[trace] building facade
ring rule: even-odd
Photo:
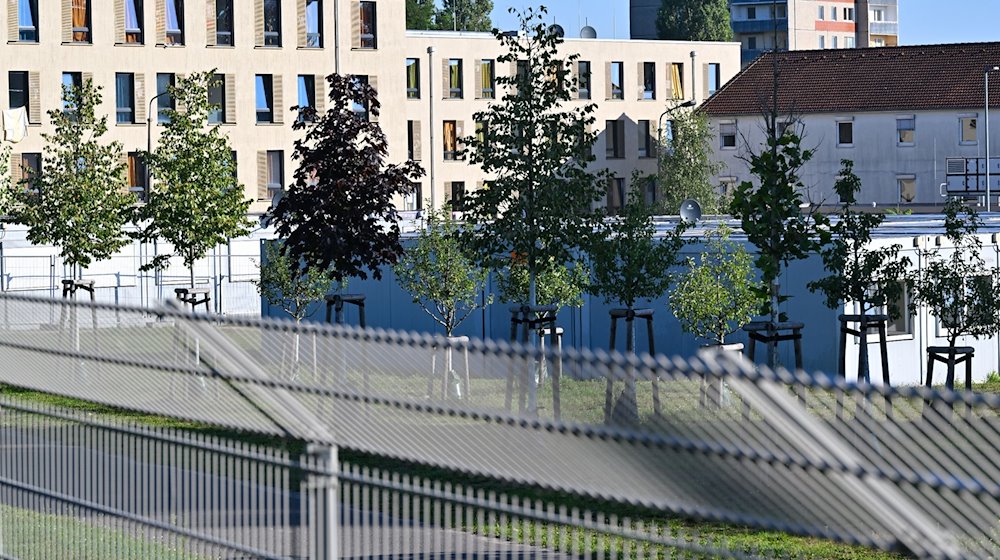
[[[796,50],[857,48],[881,46],[896,46],[898,42],[898,0],[729,0],[731,25],[735,40],[741,43],[743,64],[747,64],[761,54],[775,48],[782,50]],[[631,38],[636,39],[656,39],[656,15],[662,0],[631,0]]]
[[[337,72],[365,79],[378,91],[382,109],[378,119],[389,140],[389,161],[419,160],[432,174],[421,180],[421,195],[399,204],[414,209],[426,198],[438,205],[487,179],[465,162],[454,160],[456,138],[474,132],[473,113],[490,103],[481,71],[500,54],[497,41],[488,34],[406,32],[404,8],[399,0],[11,0],[0,16],[0,34],[6,29],[7,69],[0,73],[0,87],[8,90],[7,108],[26,107],[29,135],[13,146],[12,175],[38,166],[44,146],[42,134],[52,131],[46,111],[61,108],[61,86],[91,79],[103,92],[102,110],[109,116],[109,139],[124,143],[131,187],[141,195],[147,181],[136,154],[150,143],[155,148],[170,99],[165,90],[186,74],[214,69],[220,82],[210,95],[220,108],[211,117],[225,129],[236,155],[238,177],[253,203],[251,213],[264,212],[275,192],[292,182],[295,105],[324,109],[326,75]],[[656,138],[658,116],[678,100],[706,98],[739,70],[739,47],[734,43],[681,43],[568,40],[565,52],[580,52],[589,66],[587,100],[600,104],[597,126],[604,140],[606,123],[613,123],[611,149],[595,146],[599,165],[610,167],[620,179],[628,177],[634,168],[655,169],[655,159],[643,135]],[[510,71],[493,64],[490,77]]]
[[[977,184],[958,192],[949,186],[951,162],[986,156],[987,131],[1000,125],[995,112],[1000,94],[995,78],[990,84],[990,124],[985,126],[984,71],[1000,59],[1000,43],[961,44],[895,47],[837,51],[807,51],[767,54],[752,63],[698,110],[709,116],[714,134],[715,158],[725,166],[717,179],[725,186],[752,179],[745,160],[750,150],[760,151],[766,140],[761,116],[769,108],[773,81],[773,57],[778,57],[779,79],[778,107],[782,126],[792,126],[803,137],[803,147],[814,150],[814,156],[800,171],[806,190],[804,197],[812,203],[837,204],[833,186],[843,159],[850,159],[863,184],[858,203],[919,211],[938,208],[947,194],[985,201],[985,168]],[[1000,177],[995,170],[990,180],[992,195],[1000,194]],[[989,149],[994,152],[999,146],[994,142]],[[991,206],[999,204],[994,195]]]

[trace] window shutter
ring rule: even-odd
[[[612,62],[605,62],[605,81],[604,79],[605,87],[605,99],[609,100],[612,99],[612,78],[611,74]]]
[[[17,42],[19,38],[18,17],[19,19],[18,8],[18,0],[7,0],[8,4],[7,8],[8,28],[8,42]]]
[[[450,205],[452,198],[452,182],[445,181],[443,187],[444,185],[444,206],[447,207]]]
[[[217,46],[217,11],[216,0],[206,0],[206,44],[209,46]]]
[[[94,84],[93,79],[93,72],[82,72],[81,75],[82,85],[86,85],[88,81],[96,88],[96,84]]]
[[[62,0],[62,43],[71,43],[73,35],[72,32],[72,0]]]
[[[351,46],[356,49],[361,47],[361,8],[359,0],[352,0],[351,5]]]
[[[456,151],[460,151],[464,149],[465,145],[463,141],[464,135],[464,121],[458,120],[456,122],[456,126],[455,130],[456,140],[455,145]],[[456,155],[456,159],[465,159],[464,155],[460,157]]]
[[[176,112],[182,113],[186,112],[186,107],[184,103],[175,96],[174,97],[174,108]],[[181,82],[185,79],[186,75],[184,74],[178,73],[175,74],[174,85],[175,88],[181,88]]]
[[[705,63],[707,64],[703,64],[702,71],[702,82],[703,88],[702,93],[703,97],[707,98],[709,89],[709,64]]]
[[[125,0],[114,0],[114,14],[115,40],[116,44],[125,44]]]
[[[296,0],[297,6],[297,37],[298,47],[302,48],[307,46],[306,15],[306,0]]]
[[[374,75],[368,75],[368,83],[370,87],[374,90],[377,100],[378,94],[378,77]],[[369,122],[379,122],[379,116],[374,110],[369,110]]]
[[[19,187],[19,183],[23,180],[22,157],[21,153],[10,153],[10,186],[15,189]]]
[[[315,109],[318,117],[321,117],[324,112],[325,114],[325,108],[327,99],[326,90],[326,78],[322,75],[316,75],[314,78]]]
[[[120,190],[125,194],[129,194],[130,192],[129,168],[128,153],[124,151],[119,153],[119,164],[121,165],[122,173],[124,173],[124,177],[119,177],[120,185]]]
[[[413,121],[412,129],[413,139],[413,160],[418,161],[422,160],[422,130],[421,121]]]
[[[482,69],[482,59],[476,59],[474,64],[475,68],[474,74],[475,80],[473,90],[474,88],[474,99],[482,99],[483,76]]]
[[[257,188],[257,200],[266,200],[270,198],[267,185],[268,175],[267,162],[267,151],[257,151],[257,179],[258,183]]]
[[[227,124],[236,124],[236,81],[235,74],[225,74],[224,78],[225,96],[224,119]]]
[[[579,91],[579,61],[574,61],[570,63],[570,73],[571,87],[575,90]],[[579,99],[579,93],[575,96]]]
[[[165,27],[166,19],[166,11],[165,0],[155,0],[156,38],[156,45],[166,45],[166,31]]]
[[[644,100],[645,87],[644,74],[644,62],[637,62],[637,100]]]
[[[272,108],[273,122],[277,124],[282,124],[285,111],[282,86],[282,77],[279,73],[272,76]]]
[[[29,71],[28,76],[28,98],[28,118],[30,123],[35,124],[41,124],[40,89],[40,74],[36,71]]]
[[[446,99],[450,98],[450,64],[449,59],[445,58],[446,59],[442,59],[442,97]]]
[[[134,88],[135,110],[135,119],[137,123],[141,123],[147,120],[147,105],[146,100],[145,77],[143,73],[136,73],[134,76]]]
[[[264,36],[264,11],[263,0],[254,0],[255,28],[255,46],[259,47],[263,47],[265,43]]]

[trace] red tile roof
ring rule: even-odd
[[[851,112],[906,111],[983,108],[984,102],[984,71],[989,67],[1000,66],[1000,42],[832,50],[792,51],[765,54],[746,67],[700,107],[700,111],[711,116],[761,114],[770,106],[772,94],[773,57],[778,56],[779,72],[779,113],[796,114],[831,112]],[[1000,71],[990,75],[990,106],[1000,106]]]

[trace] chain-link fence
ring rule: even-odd
[[[225,551],[259,557],[571,556],[575,557],[768,556],[772,552],[676,529],[676,519],[767,529],[933,558],[992,557],[998,552],[998,397],[924,389],[857,386],[825,376],[764,370],[721,353],[690,360],[525,348],[511,345],[369,330],[190,314],[173,308],[152,309],[7,295],[0,298],[0,313],[9,318],[0,332],[0,382],[17,391],[3,403],[9,418],[31,418],[10,433],[34,443],[3,445],[0,479],[11,528],[63,522],[112,533],[126,552],[155,542],[181,557],[219,557]],[[87,484],[115,488],[141,504],[89,491]],[[183,488],[195,501],[165,501],[157,497]],[[68,471],[72,480],[31,474],[45,468]]]

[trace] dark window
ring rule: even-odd
[[[422,185],[419,183],[411,183],[412,191],[405,196],[404,203],[404,211],[416,211],[422,209]]]
[[[131,152],[127,153],[128,175],[129,192],[135,193],[138,199],[144,201],[146,197],[146,170],[145,165],[139,153],[140,152]]]
[[[184,7],[183,0],[166,0],[166,27],[165,34],[166,44],[184,45]]]
[[[18,40],[24,42],[38,42],[38,4],[37,0],[18,0]]]
[[[281,29],[280,6],[280,0],[264,0],[263,8],[264,10],[264,44],[267,46],[281,46]]]
[[[131,124],[135,122],[135,106],[134,83],[134,75],[131,73],[116,73],[116,122],[119,124]]]
[[[170,121],[170,116],[165,112],[169,109],[175,109],[174,98],[169,92],[168,88],[174,86],[174,82],[175,78],[173,73],[158,73],[156,78],[157,82],[156,94],[158,95],[157,102],[157,122],[162,123],[166,123]]]
[[[283,150],[272,150],[267,152],[267,188],[271,190],[278,190],[282,189],[283,181]]]
[[[352,109],[357,117],[365,121],[369,120],[369,108],[366,101],[363,103],[352,102]],[[363,86],[368,85],[369,79],[367,75],[353,75],[352,78],[358,85]]]
[[[230,46],[234,45],[233,26],[233,0],[216,0],[216,44],[221,45]]]
[[[756,18],[756,8],[754,7],[748,7],[747,10],[747,19],[750,20],[755,20]]]
[[[624,187],[625,183],[623,178],[609,178],[607,190],[607,210],[609,214],[616,215],[621,208],[625,197]]]
[[[459,212],[464,211],[465,189],[465,182],[451,182],[450,203],[452,211]]]
[[[72,38],[73,42],[91,43],[91,0],[72,0],[71,20],[72,30]]]
[[[256,112],[256,123],[273,123],[273,82],[272,75],[264,75],[258,74],[255,78]]]
[[[484,59],[480,61],[481,83],[477,86],[481,88],[481,98],[487,99],[491,99],[495,98],[495,61],[492,59]]]
[[[407,148],[407,156],[408,160],[414,160],[415,150],[415,142],[416,142],[414,126],[414,121],[408,119],[407,124],[407,139],[408,143]]]
[[[579,99],[591,99],[591,63],[588,61],[578,61],[578,93]]]
[[[315,75],[299,75],[297,82],[297,104],[300,109],[300,119],[305,120],[313,121],[315,116],[316,101],[315,98]],[[302,111],[306,108],[311,108],[312,110],[308,110]]]
[[[462,59],[449,59],[448,69],[449,73],[449,98],[460,99],[463,97],[463,82]]]
[[[757,50],[757,37],[752,36],[747,38],[747,50]],[[823,48],[822,42],[819,48]],[[821,39],[824,37],[820,37]]]
[[[724,123],[720,125],[720,148],[736,148],[737,128],[736,123]]]
[[[306,47],[315,48],[320,48],[323,46],[322,35],[322,4],[321,0],[306,0],[305,12],[306,22]]]
[[[360,48],[373,49],[377,48],[377,22],[376,3],[372,1],[360,1]]]
[[[73,109],[72,104],[69,100],[72,96],[72,91],[82,89],[82,74],[79,72],[63,72],[62,77],[63,92],[62,94],[64,111],[70,111]]]
[[[208,122],[211,124],[219,124],[225,122],[225,80],[223,74],[214,74],[208,89],[208,98],[210,105],[208,116]]]
[[[637,120],[638,136],[638,157],[642,158],[651,157],[653,156],[652,143],[652,137],[650,133],[650,120]]]
[[[610,67],[610,76],[609,76],[611,91],[611,99],[624,99],[623,88],[623,62],[611,62]]]
[[[143,0],[125,0],[125,42],[132,44],[141,44],[143,41]]]
[[[407,86],[406,95],[408,99],[420,99],[420,84],[419,59],[413,58],[408,58],[406,61],[406,81]]]
[[[611,159],[619,159],[624,157],[624,120],[610,120],[606,121],[606,158]]]
[[[25,188],[33,190],[37,188],[32,183],[36,178],[40,177],[42,170],[42,153],[21,153],[21,161],[22,179],[25,183]]]
[[[838,145],[853,145],[853,121],[842,121],[837,123],[838,127]]]
[[[643,99],[651,100],[656,98],[655,92],[656,88],[656,84],[655,63],[649,62],[645,62],[643,65],[643,82],[644,84]]]
[[[24,71],[10,71],[8,75],[9,77],[9,108],[27,107],[29,98],[28,91],[28,72]]]

